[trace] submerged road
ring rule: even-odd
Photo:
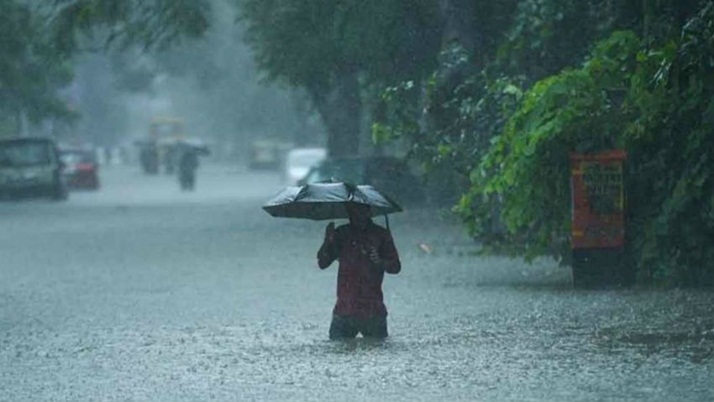
[[[362,340],[331,343],[326,337],[335,296],[336,266],[321,272],[314,261],[326,223],[272,218],[259,209],[262,202],[282,188],[277,173],[253,173],[221,166],[208,166],[199,171],[197,191],[182,194],[173,177],[146,177],[133,168],[109,167],[102,172],[103,188],[98,192],[76,192],[64,203],[41,200],[0,203],[0,401],[40,400],[402,400],[514,400],[557,401],[666,400],[675,401],[714,400],[714,295],[709,292],[670,290],[572,291],[569,271],[547,260],[530,265],[503,258],[471,256],[472,243],[455,223],[432,211],[415,210],[392,216],[391,226],[403,263],[402,274],[385,278],[384,288],[391,338],[379,343]]]

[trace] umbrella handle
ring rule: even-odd
[[[387,214],[384,214],[386,226],[386,229],[389,231],[390,230],[389,219]]]

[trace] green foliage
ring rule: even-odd
[[[711,168],[714,164],[714,3],[710,2],[684,26],[679,44],[670,43],[661,51],[646,54],[653,61],[639,72],[637,91],[631,91],[631,100],[639,112],[638,119],[634,120],[628,133],[628,146],[631,150],[630,203],[633,251],[637,257],[641,279],[678,285],[693,286],[714,285],[714,253],[710,246],[714,233],[714,172]]]
[[[631,32],[616,32],[598,44],[581,68],[566,70],[537,82],[526,93],[522,102],[471,175],[472,186],[457,208],[474,235],[484,236],[484,225],[479,218],[480,202],[487,198],[499,200],[501,218],[507,228],[506,239],[528,258],[546,254],[567,259],[570,225],[569,152],[590,153],[619,147],[629,152],[625,181],[628,195],[628,253],[638,268],[640,281],[699,286],[714,283],[714,254],[708,246],[714,236],[713,204],[714,196],[714,87],[714,6],[708,5],[684,27],[680,43],[672,41],[651,50]]]
[[[594,44],[608,37],[613,31],[628,30],[635,32],[647,45],[658,46],[678,35],[684,21],[695,13],[701,0],[659,0],[655,1],[601,0],[584,1],[578,0],[525,0],[519,2],[506,36],[500,45],[497,56],[491,67],[510,75],[524,75],[530,83],[558,73],[563,69],[573,67],[589,54]]]
[[[4,117],[6,122],[17,118],[18,114],[22,112],[32,121],[38,121],[48,116],[70,118],[72,113],[55,95],[56,90],[69,83],[72,78],[72,71],[65,59],[55,53],[48,38],[44,33],[42,22],[30,7],[21,2],[10,0],[0,0],[0,63],[0,117]],[[13,125],[5,122],[6,127]]]
[[[376,89],[411,80],[419,83],[434,67],[434,59],[440,42],[437,0],[398,0],[394,1],[370,0],[358,2],[343,0],[238,0],[241,17],[247,27],[246,40],[253,50],[259,67],[269,81],[276,81],[304,89],[308,93],[313,104],[321,115],[328,132],[328,152],[333,155],[358,152],[362,105],[380,104]],[[383,137],[387,133],[376,129],[377,137]]]
[[[412,138],[420,135],[420,128],[418,120],[420,112],[418,107],[419,105],[419,95],[420,87],[416,85],[413,81],[407,81],[397,85],[388,87],[382,92],[378,109],[373,123],[371,129],[373,142],[378,145],[386,144],[401,138]]]
[[[203,34],[208,27],[208,15],[210,8],[209,0],[55,0],[46,12],[50,16],[52,35],[56,51],[69,55],[77,51],[79,34],[95,36],[104,42],[103,48],[114,46],[122,48],[140,44],[146,48],[165,48],[183,37],[197,37]]]
[[[599,44],[582,68],[565,70],[559,74],[539,81],[526,92],[518,109],[509,119],[501,134],[492,139],[492,146],[471,174],[472,188],[458,209],[470,225],[471,232],[477,234],[482,229],[478,222],[473,220],[474,201],[486,197],[501,199],[501,216],[512,238],[524,243],[524,250],[529,258],[544,254],[555,254],[560,257],[569,231],[570,212],[569,171],[569,152],[590,153],[609,149],[622,145],[625,125],[631,112],[629,105],[623,100],[637,61],[639,41],[632,32],[616,32],[607,40]]]
[[[242,19],[248,24],[247,40],[255,52],[259,66],[269,80],[284,81],[292,85],[321,90],[331,87],[333,78],[347,72],[358,71],[366,74],[367,83],[395,81],[399,78],[418,77],[434,65],[428,64],[438,45],[438,23],[436,2],[431,0],[408,1],[404,0],[387,2],[374,0],[360,2],[325,0],[306,1],[292,0],[239,0]]]
[[[448,83],[453,72],[462,69],[470,60],[464,49],[456,44],[442,52],[441,65],[426,82],[424,89],[409,81],[397,86],[389,87],[383,92],[382,99],[384,106],[378,123],[373,125],[373,138],[380,141],[402,139],[410,143],[409,156],[421,163],[429,178],[441,184],[441,188],[437,188],[432,192],[445,193],[443,198],[454,201],[467,189],[470,172],[489,148],[492,133],[500,129],[522,95],[519,81],[505,77],[489,80],[484,73],[473,76],[451,88]]]
[[[604,0],[589,1],[573,0],[526,0],[518,3],[513,22],[498,52],[494,67],[505,71],[511,75],[525,75],[529,81],[534,81],[557,73],[564,68],[569,67],[583,59],[588,53],[592,43],[612,31],[618,14],[610,6],[618,1]]]
[[[105,46],[127,46],[140,44],[146,47],[163,47],[184,36],[198,36],[207,28],[208,1],[199,0],[158,0],[148,1],[126,0],[57,0],[50,2],[32,2],[17,0],[0,0],[0,108],[0,117],[6,126],[13,126],[12,122],[20,114],[28,117],[30,121],[37,122],[47,118],[73,119],[77,114],[57,96],[58,91],[72,81],[71,56],[80,50],[77,44],[89,42],[80,39],[80,35],[96,35],[103,39]]]
[[[618,148],[628,150],[625,176],[627,195],[627,258],[637,266],[640,281],[699,286],[714,284],[714,251],[709,247],[714,234],[714,125],[714,2],[694,0],[626,1],[527,0],[519,2],[509,25],[499,32],[484,25],[473,30],[486,36],[498,53],[472,55],[455,45],[443,49],[438,70],[421,85],[398,85],[387,88],[373,133],[374,140],[409,139],[413,156],[430,169],[444,168],[455,176],[469,179],[456,208],[471,234],[493,247],[530,258],[548,254],[567,262],[570,251],[570,213],[569,152],[589,153]]]

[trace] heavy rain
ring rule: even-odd
[[[54,1],[0,0],[0,401],[69,400],[450,401],[714,401],[714,178],[710,170],[714,156],[714,3],[710,0],[508,0],[497,3],[479,0],[312,1],[288,0],[58,0]]]

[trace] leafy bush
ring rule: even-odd
[[[424,85],[410,83],[390,88],[383,94],[383,107],[372,130],[376,141],[401,138],[409,140],[412,155],[430,171],[449,172],[463,194],[455,209],[472,235],[487,244],[486,251],[496,248],[531,258],[548,254],[567,264],[570,256],[570,179],[569,152],[592,153],[617,148],[626,150],[628,155],[624,176],[627,195],[627,259],[638,270],[640,282],[691,286],[714,285],[714,250],[710,246],[714,233],[714,116],[714,2],[693,0],[649,2],[643,10],[626,1],[584,3],[567,0],[530,0],[519,3],[511,26],[505,30],[498,52],[478,66],[461,47],[451,46],[442,51],[440,67]],[[590,48],[589,56],[579,65],[573,64]],[[699,13],[693,13],[695,4],[701,4]],[[612,27],[626,27],[615,32]]]
[[[638,263],[641,280],[688,286],[714,286],[714,250],[710,247],[714,235],[714,107],[714,3],[710,3],[685,25],[679,45],[671,43],[659,52],[652,52],[640,58],[649,57],[659,61],[639,71],[629,99],[638,110],[638,118],[631,123],[628,133],[628,146],[631,155],[628,185],[630,196],[630,233],[634,254]]]
[[[484,236],[482,203],[484,199],[499,200],[500,217],[508,229],[506,239],[528,258],[550,254],[567,262],[570,228],[569,152],[591,153],[616,148],[626,149],[629,155],[625,177],[628,200],[628,253],[639,272],[640,281],[684,285],[714,285],[714,251],[710,246],[714,233],[714,101],[714,6],[708,5],[686,25],[680,43],[672,41],[655,50],[647,49],[634,33],[627,31],[616,32],[598,44],[581,68],[566,70],[538,82],[525,93],[522,103],[510,118],[501,134],[493,138],[491,148],[470,175],[471,189],[462,199],[457,209],[475,236]]]
[[[481,221],[473,219],[479,202],[485,198],[500,200],[501,217],[508,230],[508,240],[518,243],[528,259],[545,253],[564,258],[570,225],[569,152],[593,152],[609,149],[622,144],[622,136],[630,109],[623,101],[635,65],[639,41],[632,32],[617,32],[596,47],[591,57],[582,68],[565,70],[559,74],[540,81],[527,91],[517,111],[510,117],[502,133],[492,139],[492,146],[471,174],[472,189],[463,198],[458,208],[473,235],[481,235]]]

